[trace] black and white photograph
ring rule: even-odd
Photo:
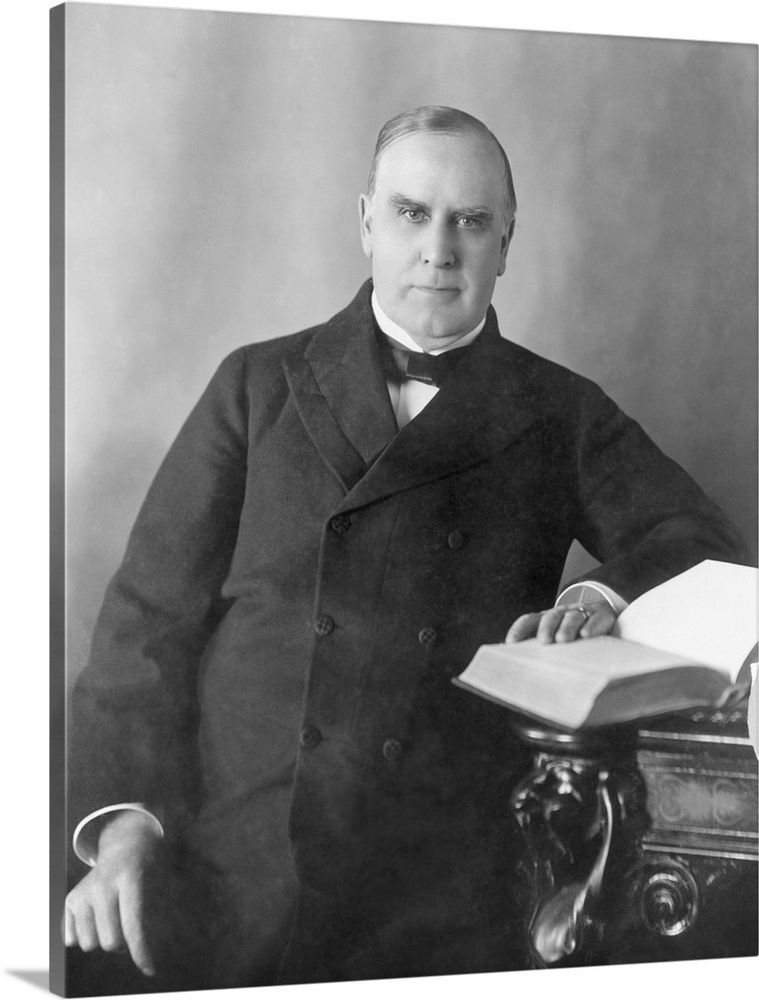
[[[757,340],[757,45],[752,42],[600,33],[281,13],[73,2],[50,10],[51,218],[51,991],[76,997],[225,989],[376,984],[498,981],[505,988],[597,966],[622,979],[632,967],[757,958]]]

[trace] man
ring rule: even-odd
[[[740,561],[742,545],[721,513],[594,384],[501,339],[490,300],[513,236],[516,203],[507,157],[489,129],[462,111],[432,107],[403,113],[383,127],[360,211],[362,242],[373,277],[332,321],[293,336],[240,349],[225,360],[178,437],[148,494],[98,621],[90,663],[77,684],[71,760],[80,784],[78,851],[94,867],[67,900],[66,942],[86,950],[127,948],[137,966],[165,987],[245,985],[498,970],[525,965],[516,861],[519,846],[508,808],[508,792],[524,761],[504,711],[451,685],[481,643],[537,637],[548,643],[608,633],[625,601],[708,557]],[[552,608],[568,546],[576,537],[602,562],[591,581],[569,589]]]

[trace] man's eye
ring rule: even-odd
[[[423,214],[421,210],[412,208],[404,208],[401,213],[408,221],[415,222],[421,221]]]
[[[478,217],[472,216],[463,216],[458,219],[459,226],[463,228],[477,228],[481,226],[481,221]]]

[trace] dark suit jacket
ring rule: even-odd
[[[568,547],[575,537],[603,564],[592,575],[629,599],[705,558],[741,559],[741,543],[716,507],[595,384],[500,338],[493,309],[466,362],[419,416],[398,433],[379,359],[367,283],[346,311],[301,334],[239,349],[223,362],[159,471],[132,533],[123,565],[109,588],[97,627],[92,657],[77,686],[73,760],[80,780],[79,813],[113,801],[144,801],[164,814],[181,872],[190,872],[200,903],[183,896],[182,914],[202,917],[192,948],[212,985],[438,973],[512,967],[523,962],[510,921],[514,910],[508,787],[523,758],[508,729],[507,713],[450,684],[480,644],[500,641],[517,615],[552,605]],[[192,986],[206,982],[194,966]]]

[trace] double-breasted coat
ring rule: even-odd
[[[552,605],[568,547],[575,537],[602,563],[592,576],[629,599],[705,558],[741,559],[741,543],[719,510],[596,385],[501,338],[493,309],[466,360],[419,416],[398,432],[380,362],[367,282],[350,306],[326,323],[299,334],[238,349],[224,361],[183,428],[148,493],[98,620],[91,659],[76,685],[72,739],[77,814],[113,802],[140,801],[161,814],[185,889],[166,891],[174,909],[167,964],[191,971],[192,985],[229,985],[471,971],[514,967],[523,961],[515,925],[513,862],[517,849],[508,812],[508,787],[524,761],[502,710],[451,684],[480,644],[500,641],[517,615]]]

